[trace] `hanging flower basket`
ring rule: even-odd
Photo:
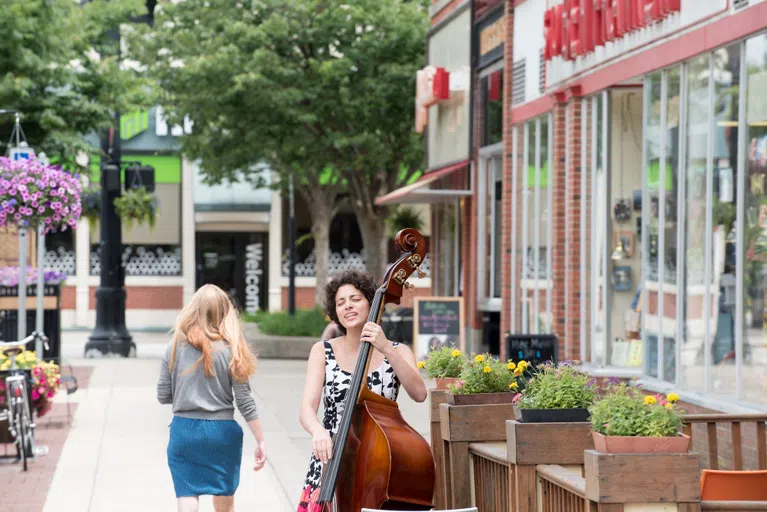
[[[100,220],[101,210],[101,193],[100,188],[90,188],[83,190],[81,196],[82,216],[94,222]]]
[[[47,166],[36,159],[15,161],[2,157],[0,161],[0,227],[15,227],[35,229],[39,226],[44,226],[45,233],[55,230],[64,231],[69,227],[74,228],[81,215],[81,206],[80,195],[82,188],[77,174],[71,174],[57,166]]]
[[[158,202],[155,196],[147,192],[146,187],[140,186],[126,191],[119,197],[114,200],[114,205],[118,214],[130,230],[133,227],[134,223],[140,225],[146,223],[153,229],[156,223]]]

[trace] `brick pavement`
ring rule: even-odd
[[[52,482],[58,461],[71,427],[67,419],[67,404],[58,402],[44,417],[37,419],[36,438],[37,444],[47,446],[50,452],[46,455],[30,461],[27,472],[23,471],[20,464],[0,464],[0,500],[3,512],[42,512],[50,486]],[[80,391],[87,387],[93,368],[87,367],[72,367],[71,373],[77,377]],[[8,444],[0,444],[0,456],[15,454],[15,446]],[[74,417],[78,404],[72,403],[68,412]],[[69,367],[62,370],[65,376],[70,373]],[[58,394],[66,393],[63,388]]]

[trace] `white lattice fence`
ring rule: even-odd
[[[340,252],[334,252],[330,254],[328,264],[328,269],[330,276],[348,269],[365,270],[365,253],[364,248],[360,253],[352,252],[345,249]],[[316,256],[313,251],[305,260],[296,264],[296,277],[314,277],[316,274]],[[285,250],[282,260],[282,276],[289,276],[289,253]],[[426,277],[430,277],[430,258],[428,253],[419,268],[426,274]]]
[[[176,276],[181,275],[181,247],[139,246],[130,246],[125,248],[122,257],[122,263],[125,269],[125,274],[129,276]],[[100,254],[96,251],[91,252],[90,271],[91,275],[98,275],[100,271]]]
[[[74,250],[68,250],[62,247],[57,248],[59,249],[46,251],[45,258],[45,268],[62,272],[69,276],[75,275],[76,271],[76,259]]]

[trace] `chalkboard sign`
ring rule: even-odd
[[[431,350],[440,348],[444,346],[454,346],[464,351],[464,306],[462,297],[415,297],[414,302],[413,331],[413,349],[417,359],[422,360]]]
[[[555,335],[545,334],[507,334],[505,339],[506,347],[506,353],[509,360],[516,362],[524,360],[534,366],[547,361],[558,362],[558,340]]]

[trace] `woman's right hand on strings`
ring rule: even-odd
[[[324,464],[328,462],[332,455],[332,441],[328,432],[328,431],[323,428],[319,428],[315,432],[312,439],[314,456]]]

